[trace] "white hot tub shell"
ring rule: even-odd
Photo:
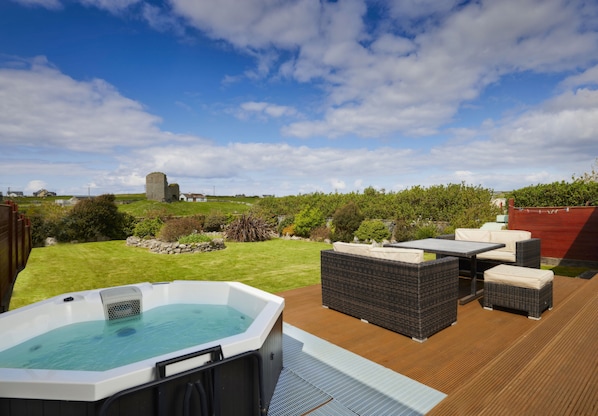
[[[282,298],[237,282],[174,281],[169,283],[143,283],[132,285],[142,294],[142,311],[170,304],[207,304],[228,305],[254,319],[248,329],[243,333],[105,371],[83,371],[0,368],[0,398],[23,399],[71,400],[92,402],[106,398],[120,391],[152,381],[156,378],[156,363],[220,345],[225,359],[242,353],[260,349],[275,326],[281,319],[284,303]],[[81,292],[68,293],[8,312],[0,315],[0,351],[10,348],[36,336],[66,325],[80,322],[106,319],[100,292],[106,289],[99,289]],[[199,364],[195,361],[181,362],[176,371],[184,371]]]

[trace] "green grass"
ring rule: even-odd
[[[184,280],[238,281],[272,293],[276,293],[320,282],[320,250],[331,248],[329,244],[292,240],[275,239],[266,242],[248,243],[226,243],[227,249],[214,252],[178,255],[162,255],[149,252],[145,249],[126,246],[124,241],[77,244],[65,244],[33,249],[26,267],[18,276],[10,305],[12,309],[65,293],[142,282],[158,282]]]
[[[169,203],[147,200],[145,194],[119,194],[115,196],[115,201],[120,211],[128,213],[136,217],[146,217],[149,215],[157,213],[161,215],[180,216],[186,216],[202,214],[205,215],[212,211],[218,211],[228,214],[239,214],[246,213],[250,208],[252,204],[260,199],[257,197],[243,197],[207,196],[208,202],[194,202],[178,201],[173,203]],[[20,211],[26,211],[30,206],[45,203],[53,202],[57,200],[69,200],[72,196],[61,196],[41,198],[29,196],[25,197],[9,198],[18,204]]]
[[[556,276],[557,275],[571,277],[576,277],[586,271],[590,270],[589,268],[585,267],[560,266],[548,265],[542,265],[540,269],[548,270],[552,270]]]
[[[252,207],[248,203],[232,201],[204,202],[189,202],[183,201],[168,203],[146,200],[140,200],[129,203],[118,205],[119,211],[128,213],[136,217],[146,217],[154,214],[176,216],[188,216],[201,214],[205,215],[213,211],[219,211],[228,214],[239,214],[246,213]]]
[[[576,277],[590,268],[578,267],[561,266],[545,265],[541,265],[541,269],[548,270],[552,270],[554,273],[556,275],[568,277]],[[424,253],[424,260],[427,261],[435,259],[436,254],[430,253]]]
[[[296,288],[320,283],[320,250],[331,248],[330,244],[295,240],[274,239],[266,242],[244,243],[226,242],[227,249],[213,252],[177,255],[163,255],[151,253],[145,249],[126,246],[125,241],[77,244],[65,244],[33,249],[26,267],[18,276],[10,305],[12,309],[65,293],[107,287],[143,282],[156,282],[185,280],[238,281],[272,293],[277,293]],[[575,277],[587,269],[575,267],[549,266],[542,265],[543,269],[553,270],[557,275]],[[436,255],[425,253],[425,260],[432,260]]]

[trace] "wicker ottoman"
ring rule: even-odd
[[[503,264],[484,271],[484,294],[483,305],[485,309],[491,310],[496,306],[519,310],[527,312],[528,318],[539,320],[544,309],[553,309],[553,285],[554,273],[551,271]]]

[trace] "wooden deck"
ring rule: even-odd
[[[447,398],[434,408],[428,415],[503,415],[526,414],[583,415],[598,414],[598,276],[588,280],[556,276],[554,283],[554,309],[544,312],[540,321],[534,321],[516,313],[498,310],[490,311],[483,309],[479,301],[458,307],[458,323],[441,331],[420,344],[407,337],[361,321],[321,306],[321,289],[319,284],[278,294],[285,298],[284,320],[294,326],[447,394]]]

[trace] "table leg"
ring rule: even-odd
[[[471,285],[470,294],[460,299],[459,302],[460,305],[464,305],[475,300],[480,298],[483,294],[483,289],[477,291],[477,259],[475,255],[470,258],[470,267]]]

